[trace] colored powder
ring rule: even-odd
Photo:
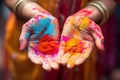
[[[79,29],[80,27],[80,29],[87,28],[91,22],[91,20],[87,17],[83,17],[85,18],[82,18],[80,25]]]
[[[64,43],[65,48],[64,49],[65,52],[68,52],[72,54],[77,53],[82,53],[84,49],[84,45],[85,43],[81,41],[83,40],[77,39],[69,39],[68,41]]]
[[[59,43],[53,40],[50,36],[46,35],[44,35],[43,38],[40,39],[39,42],[38,50],[44,54],[53,54],[58,52]]]

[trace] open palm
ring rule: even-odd
[[[51,70],[52,68],[57,69],[58,69],[58,65],[55,59],[56,55],[57,56],[59,41],[59,29],[58,22],[56,18],[49,14],[48,14],[41,13],[37,15],[31,19],[26,23],[23,25],[22,30],[20,37],[20,46],[21,44],[20,49],[22,50],[26,48],[27,47],[28,52],[28,56],[31,61],[36,64],[42,64],[42,67],[47,70]]]
[[[81,16],[75,16],[77,15],[68,17],[64,25],[62,35],[61,34],[60,46],[58,54],[58,56],[60,63],[64,64],[62,65],[67,65],[68,68],[72,68],[76,65],[79,65],[85,61],[89,56],[94,46],[95,43],[96,45],[99,49],[103,50],[103,35],[102,35],[100,27],[87,17]]]

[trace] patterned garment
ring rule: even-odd
[[[59,70],[55,71],[55,70],[50,71],[52,72],[48,72],[42,69],[41,66],[33,64],[27,57],[27,55],[26,51],[22,52],[19,51],[19,37],[21,30],[21,26],[25,23],[21,21],[19,21],[15,18],[14,14],[11,14],[8,20],[6,27],[5,44],[4,42],[5,48],[5,53],[6,51],[5,58],[5,77],[9,78],[7,79],[18,80],[100,80],[97,78],[97,74],[101,75],[102,74],[105,67],[106,66],[101,66],[104,61],[105,60],[107,55],[111,56],[113,53],[113,47],[115,46],[109,46],[113,44],[113,42],[112,42],[114,38],[113,35],[111,35],[113,31],[111,31],[113,26],[114,26],[113,17],[110,18],[106,24],[102,27],[105,38],[106,49],[105,56],[101,55],[99,60],[98,58],[99,66],[96,66],[96,59],[98,56],[96,49],[93,51],[91,56],[81,65],[70,70],[63,66],[61,66]],[[61,31],[64,22],[67,17],[73,14],[82,8],[88,1],[89,0],[60,0],[59,2],[56,0],[38,0],[38,3],[44,8],[59,19]],[[97,67],[97,72],[96,70]]]

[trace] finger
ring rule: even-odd
[[[48,61],[49,61],[50,64],[52,68],[57,70],[58,68],[59,70],[59,67],[57,63],[53,58],[52,56],[46,56]]]
[[[76,60],[75,65],[79,65],[82,64],[85,59],[85,57],[81,56]]]
[[[101,28],[96,24],[92,21],[90,25],[91,32],[95,40],[95,43],[98,48],[98,49],[103,50],[104,50],[104,39],[103,35],[101,31]]]
[[[66,21],[64,25],[63,30],[61,36],[60,47],[58,53],[58,57],[60,64],[61,62],[61,60],[64,53],[64,48],[65,44],[64,46],[65,42],[66,41],[67,41],[69,37],[70,37],[72,36],[68,33],[71,33],[72,29],[71,29],[73,25],[72,24],[73,22],[70,18],[70,16]],[[67,36],[67,37],[66,38],[66,36]]]
[[[29,48],[28,53],[28,57],[33,63],[37,64],[41,64],[41,60],[39,56],[35,54],[35,51],[31,48]]]
[[[70,33],[73,31],[74,26],[73,28],[73,25],[74,21],[71,17],[67,19],[64,25],[63,30],[61,36],[64,36],[71,37]],[[72,34],[73,34],[74,33],[72,33]]]
[[[90,55],[91,52],[93,48],[92,46],[90,47],[85,49],[83,53],[81,53],[81,54],[75,62],[75,65],[79,65],[83,63]]]
[[[61,40],[60,46],[58,51],[58,55],[56,61],[57,59],[58,63],[62,63],[61,62],[64,52],[64,43],[66,42],[62,41]]]
[[[64,65],[66,65],[69,59],[72,54],[71,54],[68,52],[63,55],[61,63]]]
[[[98,49],[103,50],[104,50],[104,48],[103,39],[98,38],[98,39],[95,40],[95,43]]]
[[[75,63],[77,59],[80,55],[80,53],[76,53],[72,55],[68,61],[67,66],[69,68],[73,68],[75,65]]]
[[[53,21],[54,27],[53,32],[51,33],[55,33],[53,35],[55,40],[59,40],[60,36],[59,27],[58,21],[55,17]]]
[[[42,65],[42,66],[45,70],[50,71],[51,69],[50,63],[49,62],[45,56],[45,55],[39,52],[39,55],[38,55],[41,61]]]
[[[19,38],[20,44],[20,50],[24,50],[26,47],[28,43],[28,39],[30,36],[30,29],[27,23],[22,26],[22,31]]]
[[[53,59],[56,63],[60,64],[60,59],[58,57],[58,52],[57,54],[53,55]]]
[[[51,66],[49,62],[46,58],[42,58],[42,66],[45,70],[50,71],[51,70]]]

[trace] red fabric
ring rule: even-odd
[[[120,0],[116,0],[116,2],[120,4]]]

